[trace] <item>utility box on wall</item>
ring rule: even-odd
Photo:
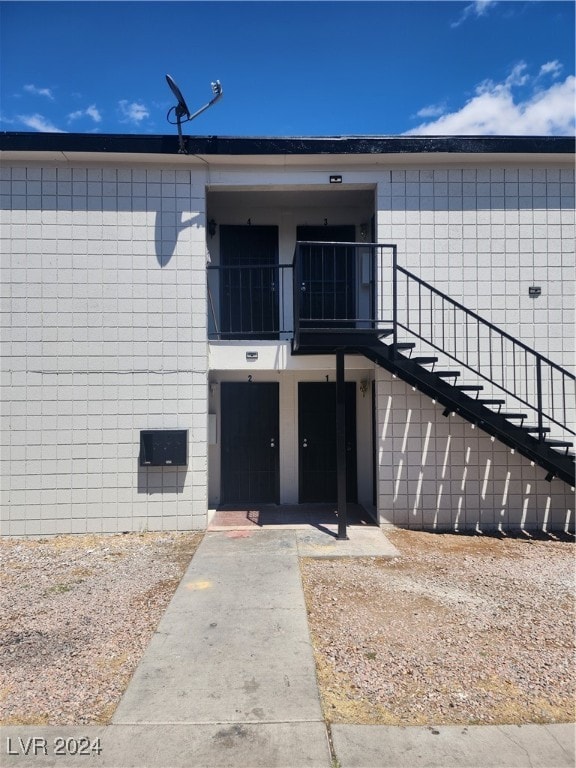
[[[140,466],[187,466],[187,430],[147,430],[140,432]]]

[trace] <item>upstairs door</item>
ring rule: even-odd
[[[299,467],[299,498],[301,503],[324,502],[335,502],[337,497],[336,396],[336,384],[332,382],[300,382],[298,389]],[[346,426],[347,500],[354,503],[357,499],[356,401],[356,388],[354,382],[347,382],[345,386],[346,410]]]
[[[309,322],[310,326],[315,327],[314,321],[318,321],[318,327],[351,327],[356,314],[356,280],[355,249],[325,245],[319,246],[302,246],[301,251],[301,284],[299,288],[301,295],[301,319]],[[352,224],[338,226],[297,226],[297,240],[328,243],[355,242],[355,228]]]
[[[220,236],[221,287],[220,292],[222,339],[278,339],[278,228],[274,226],[220,225]]]
[[[279,385],[275,383],[222,382],[221,388],[221,499],[223,504],[238,503],[279,503]]]

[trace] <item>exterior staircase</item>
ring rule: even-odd
[[[373,246],[373,279],[374,289],[372,307],[376,307],[390,285],[393,294],[392,317],[387,320],[376,310],[369,319],[332,318],[303,316],[299,298],[295,295],[295,327],[293,350],[295,354],[357,353],[363,355],[443,406],[445,417],[454,412],[543,468],[549,481],[556,477],[575,487],[574,427],[576,419],[576,377],[572,374],[398,265],[395,246]],[[387,275],[386,287],[380,277],[382,248],[393,248],[392,278]]]

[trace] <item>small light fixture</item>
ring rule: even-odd
[[[538,298],[541,294],[541,287],[539,286],[530,286],[529,289],[529,297],[534,298]]]
[[[212,217],[208,222],[208,232],[211,238],[213,238],[216,233],[217,225],[216,221]]]
[[[341,184],[342,182],[342,176],[340,175],[331,175],[330,174],[329,179],[330,184]]]
[[[361,393],[364,398],[368,389],[368,380],[363,378],[360,382],[359,388]]]

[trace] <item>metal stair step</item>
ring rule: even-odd
[[[416,344],[415,343],[401,342],[402,343],[391,344],[390,347],[399,351],[412,349],[415,348]]]
[[[501,405],[505,404],[505,400],[501,399],[482,399],[478,398],[477,402],[483,405]],[[501,414],[499,415],[503,415],[505,414]]]
[[[544,445],[555,448],[566,448],[573,447],[574,444],[571,442],[563,441],[549,440],[545,440]]]
[[[538,426],[523,426],[524,430],[530,433],[537,433],[541,431],[543,432],[541,433],[548,433],[550,432],[550,428],[544,428],[540,429]]]
[[[445,371],[434,371],[435,375],[441,378],[457,378],[461,375],[460,372],[456,371],[451,371],[447,370]]]
[[[527,418],[527,414],[521,413],[500,413],[499,415],[503,416],[506,419],[523,419]],[[505,402],[503,401],[498,401],[501,402]]]
[[[439,358],[437,357],[415,357],[411,358],[412,361],[421,365],[436,363],[437,362]]]
[[[469,391],[474,391],[478,392],[482,390],[484,386],[480,385],[457,385],[456,388],[464,392]]]

